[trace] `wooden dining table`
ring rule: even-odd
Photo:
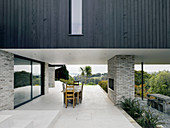
[[[79,95],[81,90],[81,86],[80,85],[78,86],[74,86],[74,91],[77,95],[77,104],[79,104]],[[65,90],[66,92],[65,88],[63,91],[64,93],[64,98],[65,96]]]

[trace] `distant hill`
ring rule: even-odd
[[[69,76],[70,74],[73,78],[73,76],[77,76],[79,74],[77,73],[69,73]]]
[[[94,74],[92,74],[89,78],[88,76],[87,83],[91,83],[91,82],[95,84],[99,84],[97,83],[102,80],[107,80],[107,73],[102,73],[104,74],[98,73]],[[77,81],[83,82],[84,81],[82,76],[78,74],[79,75],[74,76],[73,78]]]

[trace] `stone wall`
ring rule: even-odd
[[[3,51],[0,50],[0,110],[9,110],[14,109],[14,55],[10,53]]]
[[[115,56],[109,60],[108,61],[108,86],[109,84],[109,78],[114,79],[114,90],[108,88],[108,95],[111,100],[116,104],[118,104],[122,97],[123,96],[125,96],[127,98],[134,98],[134,90],[135,92],[134,83],[134,56],[132,55],[117,55]]]
[[[55,87],[55,67],[49,67],[49,87]]]
[[[48,94],[49,90],[49,70],[48,63],[45,63],[44,68],[44,94]]]

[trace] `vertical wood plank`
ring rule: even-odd
[[[153,4],[152,0],[149,0],[149,48],[152,48],[152,39],[153,41],[152,34],[152,30],[153,26],[152,21],[153,20],[152,17],[152,12]]]
[[[145,33],[146,30],[145,27],[146,29],[145,24],[146,26],[145,21],[146,16],[145,18],[146,14],[145,10],[146,12],[145,7],[145,0],[142,0],[141,3],[141,21],[142,19],[141,24],[141,48],[144,48],[145,44]]]
[[[31,13],[32,19],[32,25],[31,34],[32,40],[31,38],[32,45],[36,47],[37,45],[37,27],[36,29],[37,23],[37,18],[36,20],[37,14],[37,0],[32,0],[32,15]]]
[[[160,24],[159,26],[160,20],[160,14],[159,13],[160,9],[159,4],[160,4],[160,0],[156,0],[156,9],[157,7],[156,16],[156,22],[157,20],[156,25],[157,23],[156,29],[157,35],[156,33],[156,38],[157,44],[156,42],[157,48],[159,48],[160,40],[160,33],[159,35],[160,31]]]
[[[163,41],[163,27],[162,23],[163,19],[162,14],[162,0],[160,0],[160,5],[159,3],[160,8],[159,15],[160,15],[160,19],[159,23],[160,27],[160,35],[159,33],[160,39],[160,48],[163,48],[163,44],[164,46]]]
[[[123,7],[124,3],[123,5],[124,1],[125,0],[120,0],[120,6],[119,4],[120,10],[120,19],[121,17],[120,22],[120,40],[119,44],[120,42],[119,47],[120,49],[123,44],[124,40],[124,38],[123,34],[124,36],[123,29],[124,15],[123,14],[124,10]]]
[[[17,42],[17,47],[20,46],[21,46],[21,37],[22,39],[21,34],[21,23],[22,25],[21,16],[22,18],[21,14],[21,10],[22,12],[21,7],[21,0],[18,0],[18,8],[17,6],[18,12],[18,18],[17,16],[18,20],[17,24],[18,26],[18,35],[17,39],[18,37]]]
[[[131,35],[133,35],[129,38],[131,38],[131,44],[132,42],[131,47],[136,47],[134,46],[135,42],[135,26],[134,28],[135,22],[135,8],[134,4],[135,6],[134,1],[136,0],[131,0],[131,18],[130,16],[131,22],[130,20],[131,24],[131,31],[132,29]]]
[[[128,0],[127,3],[127,47],[130,48],[131,46],[131,42],[130,44],[132,36],[131,21],[132,23],[131,16],[131,0]]]
[[[170,40],[170,0],[167,0],[167,48],[170,48],[170,42],[169,44]]]
[[[7,0],[7,22],[6,20],[7,23],[7,27],[6,25],[7,29],[7,43],[10,47],[12,45],[10,41],[12,40],[10,40],[11,34],[11,30],[10,32],[11,26],[10,28],[11,23],[10,25],[11,19],[11,15],[10,10],[11,12],[11,0]]]
[[[126,46],[124,47],[128,47],[128,43],[127,39],[128,33],[128,23],[127,25],[128,21],[127,19],[128,17],[127,18],[128,12],[127,13],[128,10],[127,5],[128,7],[127,2],[127,0],[123,0],[123,36],[122,34],[123,38],[123,42],[121,47]]]
[[[0,18],[1,16],[0,23],[0,48],[3,48],[4,46],[4,18],[5,20],[4,13],[4,0],[0,0]]]
[[[7,1],[5,0],[4,3],[4,23],[3,21],[4,25],[4,45],[2,46],[7,47],[7,39],[6,41],[7,35]]]
[[[153,33],[152,32],[153,38],[152,47],[155,48],[156,48],[156,44],[155,46],[156,42],[156,8],[155,10],[156,6],[156,1],[153,1],[153,6],[152,10],[153,14],[152,12],[153,18],[153,20],[152,25],[153,23],[152,27],[153,25],[152,29]]]
[[[167,10],[166,12],[167,8],[167,0],[163,0],[163,36],[164,48],[168,47],[167,46],[167,30],[166,32],[167,26]]]
[[[138,5],[138,11],[139,9],[138,15],[139,19],[138,17],[138,26],[139,40],[139,45],[138,43],[140,49],[142,46],[142,0],[137,1],[139,2]]]
[[[138,38],[139,40],[138,29],[138,1],[136,0],[134,2],[135,11],[133,12],[135,12],[134,17],[134,23],[135,33],[135,37],[134,44],[135,42],[134,47],[137,48],[139,47],[139,43]]]
[[[149,45],[149,21],[148,23],[149,19],[148,21],[149,16],[149,12],[148,11],[149,7],[148,3],[149,5],[149,0],[146,0],[146,40],[145,47],[148,43]]]

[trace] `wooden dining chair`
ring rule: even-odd
[[[65,94],[65,104],[67,109],[68,104],[68,100],[72,100],[73,102],[73,108],[74,108],[76,103],[76,99],[74,90],[74,86],[70,86],[66,85]]]
[[[82,83],[81,90],[79,94],[80,103],[82,103],[83,95],[83,89],[84,83]]]
[[[73,84],[75,86],[79,86],[79,81],[74,81]]]

